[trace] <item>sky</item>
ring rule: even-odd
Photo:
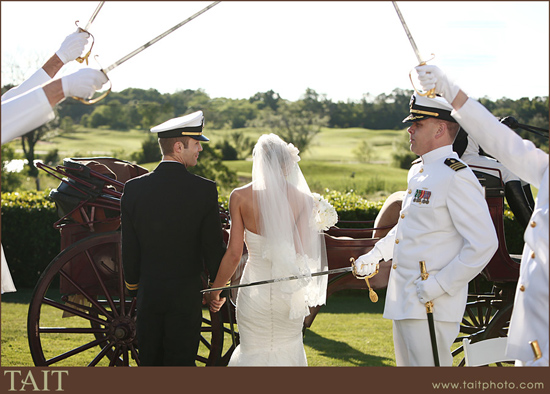
[[[274,91],[286,100],[297,101],[309,88],[333,101],[358,101],[365,95],[389,94],[395,88],[412,89],[409,73],[418,62],[391,1],[223,1],[214,7],[108,73],[114,92],[130,88],[155,89],[162,93],[173,93],[179,90],[202,88],[211,98],[220,97],[246,100],[258,92]],[[429,63],[439,66],[469,95],[476,98],[487,97],[493,100],[504,97],[516,100],[522,97],[549,96],[549,1],[497,1],[437,2],[398,1],[398,5],[424,60],[434,57]],[[1,1],[1,38],[2,84],[19,83],[33,73],[58,49],[65,37],[76,29],[75,21],[84,28],[99,1]],[[89,29],[95,40],[89,67],[106,68],[121,58],[205,7],[212,2],[174,1],[107,1]],[[57,76],[75,71],[83,65],[71,61]]]

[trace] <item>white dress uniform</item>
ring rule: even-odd
[[[493,168],[500,170],[500,174],[502,175],[502,179],[505,184],[511,181],[520,181],[519,177],[514,174],[500,162],[492,158],[485,156],[479,154],[480,145],[468,134],[467,141],[468,139],[468,144],[460,159],[469,165]],[[499,178],[499,172],[490,170],[483,168],[472,168],[473,170],[489,174]]]
[[[1,143],[3,144],[12,140],[40,126],[45,123],[54,119],[55,115],[53,110],[43,90],[40,86],[51,79],[47,73],[41,68],[20,85],[11,89],[1,97]],[[2,247],[1,254],[1,293],[16,291]]]
[[[528,342],[537,340],[544,356],[536,364],[549,366],[549,255],[549,225],[548,216],[549,158],[548,154],[539,149],[530,141],[524,140],[500,122],[478,102],[469,98],[460,110],[452,112],[452,115],[484,149],[522,179],[539,189],[531,221],[524,234],[525,243],[509,333],[507,355],[517,360],[517,365],[531,365],[535,356]]]
[[[51,80],[48,74],[41,68],[27,80],[17,87],[11,89],[2,96],[1,101],[1,143],[3,144],[12,140],[54,119],[55,115],[46,95],[41,86],[45,83]]]
[[[388,234],[375,245],[386,261],[393,258],[393,265],[389,279],[383,317],[396,321],[424,320],[423,324],[406,327],[408,339],[402,341],[397,338],[399,335],[394,328],[394,338],[397,365],[404,347],[417,346],[415,350],[409,350],[414,360],[402,361],[408,365],[434,365],[428,330],[426,308],[419,300],[414,281],[420,277],[420,261],[425,261],[428,274],[434,277],[446,293],[434,300],[434,318],[437,330],[449,332],[437,340],[442,365],[452,365],[450,348],[457,334],[465,309],[469,281],[478,275],[494,254],[498,246],[497,236],[484,197],[482,188],[472,171],[459,160],[450,144],[427,153],[410,169],[408,177],[408,189],[403,202],[398,223]]]

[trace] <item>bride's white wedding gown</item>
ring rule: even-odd
[[[289,319],[290,307],[290,300],[287,294],[282,294],[277,283],[240,288],[238,294],[236,304],[236,317],[240,339],[240,343],[235,350],[229,362],[229,366],[307,366],[307,360],[303,344],[302,333],[304,317]],[[272,275],[271,261],[264,258],[261,243],[262,236],[245,229],[245,240],[249,256],[240,283],[249,283],[255,281],[271,279]]]

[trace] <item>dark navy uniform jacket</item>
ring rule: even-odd
[[[154,171],[128,181],[125,185],[121,202],[122,226],[122,255],[126,286],[133,293],[138,290],[138,307],[170,308],[170,304],[185,302],[186,294],[200,290],[200,276],[205,267],[212,281],[215,277],[225,250],[218,208],[218,196],[215,182],[203,178],[189,173],[183,164],[175,162],[161,162]]]

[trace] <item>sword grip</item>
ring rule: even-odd
[[[88,64],[88,59],[91,53],[93,46],[95,42],[93,35],[88,31],[82,28],[77,25],[79,33],[80,32],[84,32],[88,34],[92,39],[92,43],[89,50],[88,51],[83,57],[80,56],[75,59],[77,62],[82,63],[85,61],[87,66]],[[79,22],[77,21],[74,23],[76,24]]]
[[[530,344],[534,354],[534,360],[538,360],[538,359],[542,358],[542,353],[541,351],[537,340],[533,340],[535,341],[530,341],[529,344]]]
[[[110,85],[108,90],[106,91],[98,97],[87,100],[79,97],[71,96],[74,99],[81,102],[82,103],[88,105],[92,105],[102,100],[103,99],[111,92],[112,88],[112,83],[105,72],[103,70],[99,70],[101,71],[106,75]]]
[[[423,281],[428,279],[429,275],[426,268],[425,261],[420,261],[419,264],[420,265],[421,277],[422,281]],[[433,314],[433,303],[432,301],[428,301],[425,305],[426,309],[426,313]]]

